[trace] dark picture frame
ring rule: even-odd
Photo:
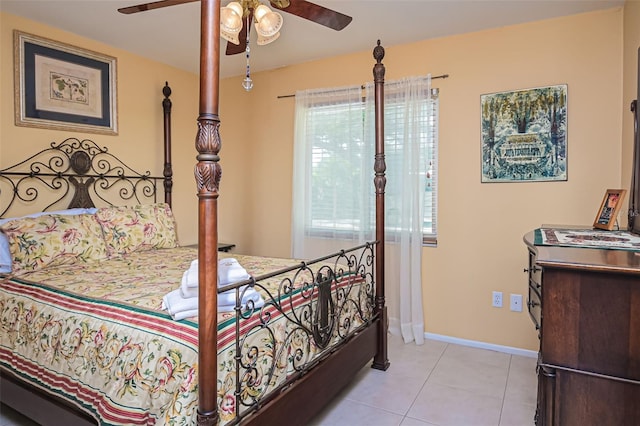
[[[114,135],[118,134],[117,117],[117,58],[16,30],[14,30],[15,110],[15,125],[20,126]]]
[[[626,189],[608,189],[605,194],[597,215],[593,225],[594,228],[609,230],[613,230],[614,226],[616,225],[618,214],[623,204],[624,198],[626,194]]]

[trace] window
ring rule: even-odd
[[[296,94],[296,152],[294,162],[294,234],[296,218],[301,222],[297,228],[308,237],[329,237],[347,239],[372,239],[375,221],[375,192],[373,184],[374,140],[373,117],[373,85],[362,90],[360,86]],[[404,227],[403,216],[408,203],[401,193],[413,185],[414,196],[422,205],[421,211],[423,243],[435,244],[437,234],[437,174],[438,106],[437,89],[431,89],[423,76],[422,82],[416,90],[417,101],[408,101],[405,95],[407,80],[385,83],[385,152],[387,185],[385,191],[386,222],[387,234],[392,238]]]
[[[364,104],[359,100],[353,103],[325,106],[321,105],[310,108],[307,112],[309,121],[313,123],[311,138],[311,171],[308,233],[320,235],[332,232],[351,232],[367,229],[373,221],[371,217],[361,218],[363,208],[370,212],[371,202],[370,197],[358,197],[359,193],[368,180],[372,189],[372,176],[373,153],[367,158],[367,150],[365,146],[363,122]]]
[[[417,173],[421,176],[420,185],[422,208],[422,222],[423,244],[435,244],[437,239],[437,162],[439,102],[437,89],[431,89],[431,98],[427,96],[426,90],[419,96],[419,101],[410,106],[401,88],[396,88],[401,84],[397,82],[385,84],[385,153],[387,169],[386,206],[386,226],[388,232],[399,231],[403,226],[401,217],[396,217],[406,210],[406,201],[402,201],[402,194],[411,180],[410,173]],[[415,160],[419,163],[409,171],[411,160]],[[410,149],[412,143],[418,144],[420,149]],[[407,158],[417,152],[417,159]],[[413,195],[418,198],[418,192]]]

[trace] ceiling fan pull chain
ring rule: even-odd
[[[246,25],[247,34],[246,39],[246,46],[245,50],[246,54],[246,75],[243,81],[242,86],[246,91],[250,91],[253,87],[253,82],[250,76],[250,16],[248,15],[246,19],[247,20]]]

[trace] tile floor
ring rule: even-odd
[[[406,426],[530,426],[534,424],[537,384],[535,369],[536,359],[427,339],[422,347],[412,344],[404,345],[399,337],[391,336],[389,343],[389,357],[391,365],[386,372],[366,368],[362,370],[351,385],[320,415],[313,422],[314,426],[354,425],[371,426],[401,425]]]
[[[536,396],[535,358],[530,358],[432,340],[427,340],[423,346],[404,345],[399,337],[391,336],[389,340],[389,350],[390,368],[384,372],[365,367],[347,389],[322,413],[313,420],[312,426],[384,426],[388,425],[415,426],[533,426]],[[31,426],[35,424],[5,406],[0,406],[0,426]]]

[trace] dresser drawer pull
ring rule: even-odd
[[[542,269],[534,265],[531,269],[528,268],[524,268],[523,271],[525,273],[527,273],[531,271],[532,273],[536,273]]]

